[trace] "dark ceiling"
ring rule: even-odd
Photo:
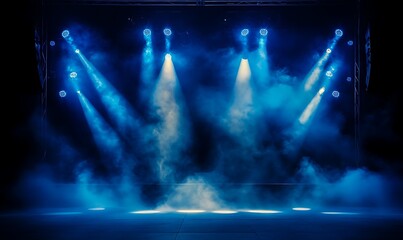
[[[223,0],[136,0],[70,0],[44,0],[49,4],[66,4],[107,5],[142,5],[175,6],[240,6],[238,5],[247,6],[257,6],[261,5],[266,6],[275,6],[298,5],[328,4],[338,4],[359,3],[359,0],[257,0],[235,0],[231,1]]]

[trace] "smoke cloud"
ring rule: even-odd
[[[347,89],[341,96],[353,96],[354,87],[347,80],[343,64],[353,67],[352,49],[336,45],[323,68],[324,72],[316,72],[318,78],[310,91],[304,89],[305,79],[319,59],[318,54],[334,36],[333,23],[323,24],[307,32],[293,28],[283,31],[273,26],[265,46],[251,37],[246,55],[244,45],[236,40],[225,42],[226,35],[238,23],[220,23],[213,29],[189,30],[189,26],[179,25],[171,40],[170,57],[166,57],[165,36],[152,31],[153,42],[124,40],[118,36],[127,36],[127,29],[106,28],[96,32],[96,19],[86,20],[95,22],[70,30],[75,45],[86,58],[84,65],[65,40],[60,42],[51,59],[56,81],[49,84],[49,108],[47,118],[43,119],[39,114],[32,116],[32,125],[46,124],[46,136],[41,132],[35,132],[34,141],[46,141],[46,158],[38,160],[30,169],[22,172],[15,189],[15,195],[29,207],[100,207],[171,210],[184,209],[201,209],[205,210],[301,206],[318,207],[336,206],[345,207],[395,207],[403,194],[397,190],[399,178],[392,172],[358,163],[356,159],[357,150],[351,97],[332,97],[332,90]],[[306,122],[297,121],[320,89],[326,87]],[[80,80],[74,83],[82,93],[78,94],[66,74],[66,69],[79,71]],[[374,163],[381,163],[384,159],[375,157],[363,150],[361,159],[369,159]],[[53,93],[65,87],[72,89],[64,99]],[[95,79],[103,82],[101,94],[90,82]],[[325,70],[339,67],[330,80]],[[372,128],[379,117],[373,117],[369,126],[363,125],[365,129]],[[136,26],[137,32],[142,32],[144,26]],[[130,48],[120,49],[119,44]],[[97,43],[94,38],[103,40]],[[304,36],[297,40],[295,36]]]

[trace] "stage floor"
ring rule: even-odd
[[[278,212],[267,213],[252,212],[244,210],[233,213],[226,212],[216,213],[211,212],[193,213],[170,212],[154,213],[135,213],[119,209],[100,209],[96,210],[84,209],[43,209],[20,212],[4,212],[0,214],[0,235],[2,240],[21,239],[27,240],[34,239],[43,240],[52,239],[87,240],[91,239],[104,240],[127,240],[132,239],[151,240],[240,240],[285,239],[345,240],[372,239],[376,240],[383,239],[394,240],[403,239],[403,211],[395,210],[384,211],[371,209],[318,210],[300,211],[283,209]]]

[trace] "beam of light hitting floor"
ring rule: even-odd
[[[112,128],[106,123],[102,117],[84,95],[80,92],[78,93],[80,102],[82,107],[89,126],[92,132],[94,140],[97,144],[98,148],[108,160],[112,159],[115,166],[119,166],[124,156],[121,141],[118,136]]]
[[[325,87],[322,87],[317,93],[310,102],[304,110],[302,114],[300,116],[298,120],[300,124],[306,124],[311,118],[318,106],[322,98],[322,96],[325,90]]]
[[[210,212],[213,212],[211,213],[222,214],[234,214],[239,212],[235,210],[215,210]]]
[[[172,144],[179,140],[179,130],[184,131],[186,130],[181,127],[182,118],[180,104],[178,103],[179,99],[180,89],[179,84],[173,63],[171,54],[166,54],[165,58],[157,83],[153,96],[153,102],[156,113],[160,118],[161,121],[159,126],[154,130],[154,134],[158,138],[159,158],[157,163],[158,167],[159,176],[161,180],[166,180],[171,173],[172,170],[167,163],[173,161],[173,155],[176,149],[171,148]]]
[[[90,208],[87,210],[92,211],[103,211],[107,209],[103,207],[93,207],[95,208]]]
[[[296,207],[292,208],[292,210],[297,211],[310,211],[311,209],[310,208],[302,207]]]
[[[306,77],[304,81],[305,82],[304,89],[306,91],[308,91],[312,89],[312,88],[318,80],[322,72],[324,67],[328,60],[330,55],[334,49],[338,41],[341,37],[344,34],[340,33],[341,30],[337,29],[333,38],[329,46],[321,57],[312,68]]]
[[[114,122],[118,130],[123,136],[128,137],[137,129],[138,129],[140,124],[139,120],[136,116],[132,109],[133,109],[123,96],[113,87],[93,65],[80,51],[77,55],[85,67],[88,74],[94,86],[97,90],[101,99],[101,100],[106,107],[106,109]]]
[[[356,215],[360,213],[352,212],[346,212],[330,211],[324,211],[326,212],[321,212],[322,214],[331,215]]]
[[[175,212],[182,213],[202,213],[206,212],[206,210],[198,209],[180,209]]]
[[[267,214],[271,214],[282,213],[282,211],[272,210],[271,210],[256,209],[252,210],[244,210],[244,212],[252,213]]]
[[[141,210],[137,211],[133,211],[129,213],[136,214],[151,214],[162,213],[162,211],[156,210]]]
[[[234,100],[229,112],[230,122],[229,128],[231,132],[237,134],[241,134],[245,132],[245,131],[249,132],[246,127],[250,119],[251,115],[253,111],[253,94],[252,89],[250,84],[251,76],[251,71],[248,59],[241,59],[241,60],[236,78],[234,89]]]

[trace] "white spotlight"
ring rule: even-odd
[[[297,211],[307,211],[312,210],[310,208],[300,207],[294,207],[296,208],[292,208],[292,210]]]

